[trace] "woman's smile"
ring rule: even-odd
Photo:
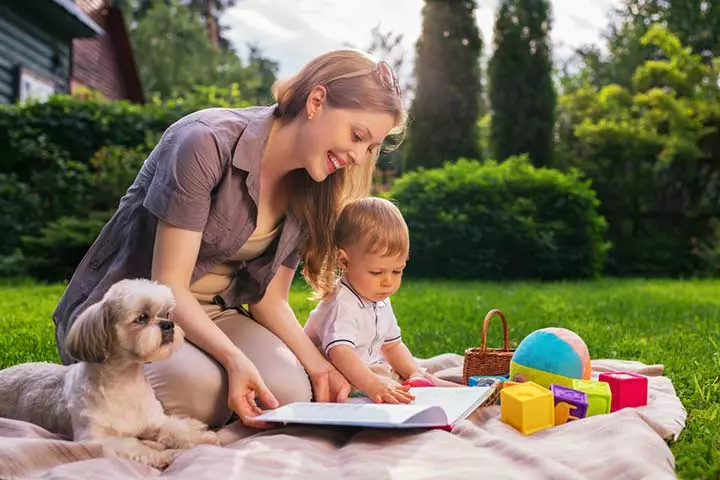
[[[330,174],[341,168],[345,167],[347,163],[340,157],[335,154],[330,150],[327,155],[327,162],[328,170]]]

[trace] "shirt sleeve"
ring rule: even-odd
[[[384,343],[389,343],[397,341],[401,339],[401,330],[399,326],[391,304],[388,298],[387,301],[388,305],[385,307],[387,308],[386,315],[388,315],[388,326],[385,335]]]
[[[296,271],[300,263],[301,259],[301,254],[299,248],[295,248],[284,260],[281,264],[287,267],[294,271]]]
[[[323,312],[325,316],[322,320],[322,328],[320,333],[322,341],[322,350],[326,356],[332,348],[341,345],[348,345],[354,348],[358,343],[359,334],[357,316],[348,308],[341,308],[340,302],[336,300],[329,303],[327,309]]]
[[[217,140],[211,128],[203,123],[195,121],[170,127],[166,132],[152,153],[149,160],[155,162],[155,170],[144,203],[145,208],[160,219],[178,227],[201,232],[205,228],[212,201],[212,191],[220,180],[224,166],[219,150]]]

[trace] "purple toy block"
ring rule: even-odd
[[[561,402],[565,402],[575,408],[570,411],[571,416],[577,418],[585,418],[588,407],[588,398],[586,393],[557,384],[550,385],[550,389],[554,397],[554,404],[556,405]]]

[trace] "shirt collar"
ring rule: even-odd
[[[361,296],[351,285],[345,276],[343,275],[340,280],[340,283],[350,292],[354,295],[358,302],[361,308],[370,308],[377,307],[381,308],[386,306],[387,304],[386,300],[383,300],[376,302],[369,300]]]
[[[242,109],[247,116],[247,123],[235,147],[232,162],[234,166],[253,175],[259,172],[263,155],[271,129],[273,122],[276,105],[269,106],[251,107]]]

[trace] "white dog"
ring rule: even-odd
[[[80,362],[67,366],[49,363],[29,363],[17,365],[0,371],[0,416],[33,423],[55,433],[63,434],[76,441],[90,441],[100,443],[119,456],[160,468],[167,467],[175,453],[168,449],[187,449],[203,443],[218,444],[217,435],[203,423],[192,419],[167,416],[144,374],[144,363],[169,358],[184,341],[184,332],[167,318],[174,305],[174,298],[169,287],[147,280],[121,280],[111,287],[99,302],[88,307],[75,321],[68,334],[66,342],[69,353]]]

